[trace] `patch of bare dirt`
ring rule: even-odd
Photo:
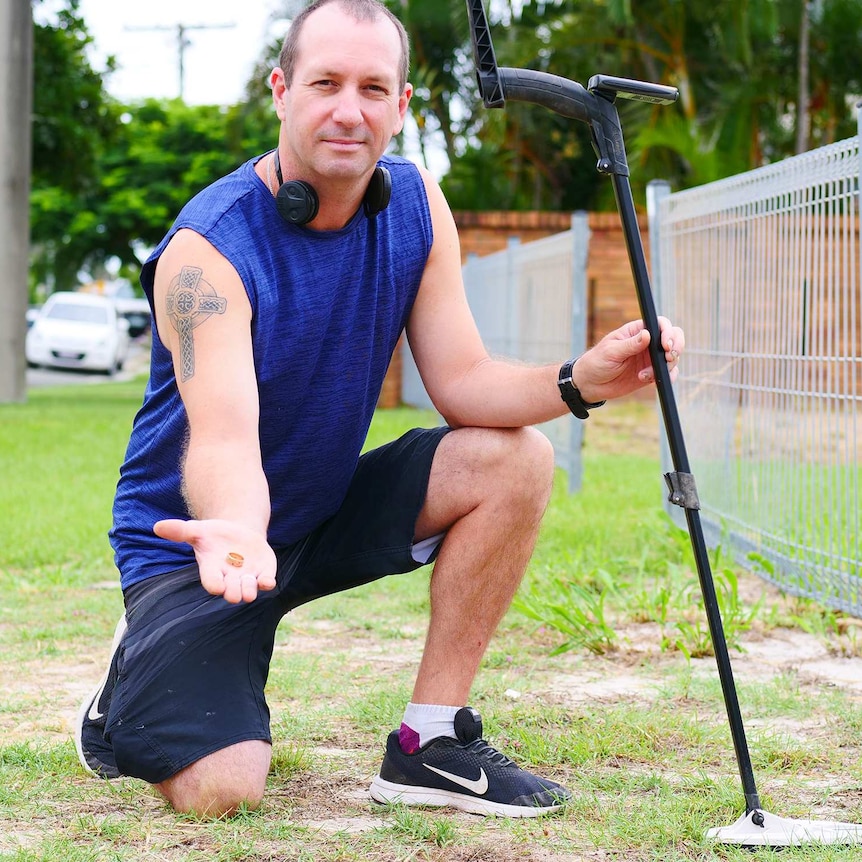
[[[607,656],[564,655],[549,665],[557,670],[532,671],[529,686],[507,692],[513,698],[545,699],[574,707],[584,702],[651,701],[659,696],[667,678],[667,665],[681,663],[679,654],[662,652],[660,627],[649,622],[618,627],[620,648]],[[0,703],[13,707],[0,711],[0,730],[6,742],[39,738],[49,742],[71,738],[76,710],[83,697],[96,685],[104,669],[105,652],[99,648],[70,662],[47,658],[6,666],[0,659]],[[862,657],[840,655],[820,638],[797,629],[775,628],[763,633],[755,629],[742,636],[742,652],[732,651],[731,658],[735,678],[746,681],[770,679],[780,674],[793,674],[802,685],[842,688],[854,699],[862,699]],[[276,656],[289,663],[289,654],[306,653],[340,656],[338,661],[354,667],[372,663],[376,673],[417,666],[423,641],[419,631],[398,641],[397,649],[366,632],[326,621],[308,621],[292,629],[287,642],[276,646]],[[690,660],[694,675],[717,675],[715,659],[707,657]]]
[[[685,664],[681,655],[661,650],[661,629],[647,623],[618,627],[620,648],[606,656],[594,656],[572,652],[550,662],[538,661],[501,696],[525,703],[561,706],[577,714],[585,704],[642,704],[645,709],[665,695],[669,678]],[[313,831],[324,842],[375,840],[367,836],[393,824],[368,798],[368,784],[382,756],[382,739],[374,751],[348,727],[338,729],[310,750],[315,762],[326,765],[325,771],[309,770],[270,783],[266,814]],[[74,662],[52,655],[13,665],[0,660],[0,728],[3,742],[55,743],[72,739],[74,718],[81,699],[98,682],[106,659],[107,640],[103,647],[75,656]],[[791,675],[801,689],[841,688],[854,700],[862,698],[862,657],[841,655],[819,638],[799,630],[779,629],[748,631],[741,640],[744,651],[731,653],[736,682],[766,681],[780,675]],[[374,676],[401,673],[419,663],[423,631],[401,631],[396,648],[370,630],[328,620],[316,620],[299,612],[292,621],[288,638],[276,646],[276,661],[287,666],[291,655],[337,656],[338,667],[373,668]],[[481,838],[463,846],[429,847],[422,858],[430,862],[603,862],[620,857],[587,847],[575,854],[553,847],[555,830],[567,828],[564,821],[550,821],[547,839],[517,844],[492,821],[482,827]],[[829,732],[822,720],[775,716],[765,719],[746,719],[747,728],[767,730],[801,742],[822,737]],[[862,793],[857,786],[838,786],[828,781],[829,807],[837,819],[852,820],[862,801]],[[28,824],[5,824],[0,851],[29,847],[38,833]],[[171,830],[177,826],[160,801],[141,784],[140,812]],[[690,662],[692,677],[718,677],[714,658],[707,657]],[[117,810],[117,799],[109,793],[93,798],[93,816]],[[755,577],[739,582],[744,598],[755,601],[766,588]],[[476,819],[464,814],[446,813],[458,829],[477,831]],[[181,843],[163,854],[164,860],[180,859],[190,845]],[[719,702],[703,710],[719,717],[724,706]],[[728,751],[726,772],[734,773],[733,752]],[[668,763],[667,781],[682,780]],[[640,765],[620,761],[619,768],[631,771]],[[275,848],[272,855],[262,855],[260,859],[280,859]],[[192,845],[200,835],[190,826]],[[274,716],[282,705],[273,703]],[[81,773],[80,784],[90,781]]]

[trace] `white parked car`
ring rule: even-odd
[[[26,336],[26,359],[29,364],[102,371],[108,373],[120,370],[127,357],[129,348],[129,324],[117,311],[114,301],[106,297],[92,294],[69,292],[56,292],[48,298]]]

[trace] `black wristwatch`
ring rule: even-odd
[[[589,415],[588,411],[605,405],[605,401],[590,403],[584,401],[578,389],[574,384],[572,378],[572,369],[577,359],[571,359],[561,366],[558,378],[558,385],[562,399],[574,415],[580,419],[587,419]]]

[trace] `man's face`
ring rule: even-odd
[[[277,112],[284,125],[283,139],[288,149],[283,153],[285,174],[310,181],[359,179],[369,175],[394,134],[400,132],[412,90],[408,84],[403,93],[399,89],[401,50],[399,36],[393,23],[385,17],[373,22],[357,22],[335,2],[311,14],[303,26],[294,77],[288,89],[280,69],[273,70],[271,79]]]

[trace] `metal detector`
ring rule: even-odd
[[[643,321],[651,337],[649,350],[674,471],[664,475],[671,503],[683,507],[693,550],[744,794],[746,812],[733,825],[708,829],[707,837],[728,844],[778,847],[811,843],[834,844],[862,844],[862,826],[847,823],[784,819],[762,810],[755,782],[715,588],[699,515],[699,501],[694,477],[690,470],[671,382],[660,341],[660,334],[631,187],[621,126],[615,103],[618,98],[668,105],[678,98],[677,88],[623,78],[594,74],[586,87],[565,78],[534,70],[498,67],[482,0],[467,0],[474,57],[480,94],[486,108],[503,108],[506,98],[541,105],[561,115],[589,124],[599,172],[611,177]]]

